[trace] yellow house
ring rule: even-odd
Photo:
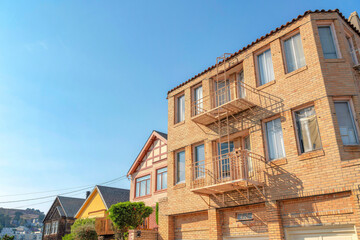
[[[106,217],[107,215],[106,211],[114,204],[121,202],[129,201],[129,196],[130,190],[110,187],[102,186],[97,185],[90,194],[85,201],[78,211],[75,216],[76,219],[93,218],[99,218]]]

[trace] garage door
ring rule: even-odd
[[[301,228],[286,229],[286,239],[289,240],[358,240],[357,235],[356,237],[354,226],[346,226],[338,227],[332,226],[330,227],[323,227]]]
[[[238,236],[240,237],[224,237],[223,240],[269,240],[269,238],[264,236],[240,236],[242,237]]]

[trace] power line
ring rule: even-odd
[[[93,184],[91,185],[87,185],[75,187],[69,188],[60,189],[54,190],[44,191],[28,193],[13,194],[7,195],[0,195],[0,198],[5,197],[21,196],[26,195],[32,195],[44,193],[56,192],[61,191],[65,191],[75,189],[88,187],[92,187],[97,184]],[[107,182],[101,183],[99,184],[106,184],[112,181],[117,179],[114,179]],[[120,177],[120,178],[125,176],[126,175]]]
[[[25,199],[16,200],[0,202],[0,204],[12,203],[23,202],[38,200],[50,198],[55,197],[59,195],[67,195],[69,194],[78,192],[86,190],[90,188],[91,187],[87,187],[85,188],[79,189],[79,190],[62,193],[54,195],[50,195],[41,197]],[[113,179],[109,181],[98,184],[101,185],[108,184],[117,181],[119,181],[127,177],[128,176],[124,175],[123,176]]]

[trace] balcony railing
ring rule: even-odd
[[[113,235],[114,233],[114,231],[112,225],[112,221],[109,219],[105,217],[103,218],[96,218],[95,223],[95,227],[96,231],[99,236],[108,235]]]
[[[247,188],[256,185],[262,185],[264,182],[265,158],[247,150],[236,150],[231,152],[193,163],[192,168],[192,176],[191,187],[192,191],[205,194],[208,194],[224,192],[235,190],[235,188]]]
[[[262,108],[269,109],[280,102],[280,99],[262,91],[256,89],[240,81],[226,81],[225,86],[218,89],[203,97],[192,102],[192,120],[198,123],[206,125],[210,124],[224,117],[228,113],[235,114],[255,106],[261,106]]]

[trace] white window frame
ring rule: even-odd
[[[334,110],[335,108],[335,103],[338,102],[347,102],[348,104],[349,109],[351,118],[352,118],[352,122],[354,126],[354,129],[356,133],[356,137],[358,142],[358,144],[351,144],[345,145],[342,140],[341,136],[341,132],[340,135],[340,137],[342,142],[344,146],[356,146],[360,145],[360,131],[357,120],[355,110],[352,99],[351,97],[345,97],[341,98],[335,98],[333,99],[334,105]],[[339,130],[340,132],[340,128],[338,124]],[[335,112],[336,114],[336,109]],[[337,120],[338,122],[338,119]]]
[[[329,22],[329,21],[325,22],[318,22],[317,25],[318,28],[322,26],[322,27],[327,26],[329,26],[331,31],[332,36],[334,44],[335,44],[335,49],[337,57],[336,59],[341,59],[342,57],[337,36],[335,29],[335,27],[333,21]],[[321,47],[321,48],[323,48],[321,43],[319,31],[318,30],[318,35]],[[324,49],[322,49],[322,53],[325,60],[327,60],[324,55],[323,50]]]
[[[193,87],[192,88],[192,96],[193,104],[193,109],[192,116],[194,116],[198,115],[202,113],[204,108],[204,100],[203,102],[204,97],[203,86],[201,82]],[[196,89],[200,88],[201,86],[201,93],[202,91],[201,97],[200,99],[196,99]],[[198,101],[200,102],[199,105],[201,105],[200,109],[198,109],[196,104]],[[202,99],[201,101],[198,100]]]
[[[284,144],[283,149],[284,147],[284,157],[274,159],[270,159],[270,151],[268,146],[268,142],[267,127],[266,125],[267,123],[277,119],[280,119],[281,125],[282,128],[282,124],[281,117],[280,115],[277,115],[273,116],[264,120],[263,121],[263,134],[265,143],[266,157],[266,158],[268,162],[275,161],[281,159],[286,158],[285,142],[284,139],[284,133],[282,130]]]
[[[185,107],[186,103],[185,105],[185,93],[183,92],[175,96],[175,124],[177,124],[185,121],[186,110]],[[184,115],[183,120],[180,121],[179,116],[180,115],[178,111],[179,111],[178,102],[180,97],[184,97]]]
[[[175,177],[175,184],[185,183],[186,179],[186,153],[185,149],[181,149],[175,152],[175,175],[174,173]],[[184,165],[185,165],[184,167],[184,171],[185,175],[184,180],[178,181],[178,153],[181,153],[179,152],[184,152],[184,158],[185,156],[184,162],[185,160]]]
[[[284,61],[283,60],[285,67],[285,73],[291,73],[306,66],[306,60],[304,48],[303,43],[301,38],[301,34],[299,29],[298,29],[294,31],[282,38],[281,41],[282,53]],[[301,45],[302,43],[303,52],[305,60],[305,65],[302,67],[296,69],[290,72],[288,71],[288,67],[286,55],[285,44],[283,43],[296,35],[298,34],[300,35]]]
[[[196,147],[203,145],[204,147],[204,162],[203,166],[205,170],[205,163],[206,159],[205,152],[205,145],[202,141],[202,143],[199,143],[193,146],[193,160],[194,158],[193,164],[197,163],[196,162],[195,159],[196,161]],[[205,173],[201,173],[203,174],[200,176],[196,176],[196,173],[194,172],[193,171],[194,177],[195,180],[205,178]]]
[[[275,73],[274,67],[274,63],[272,59],[272,57],[271,46],[269,45],[259,50],[254,54],[254,59],[256,72],[257,78],[256,76],[257,82],[257,87],[260,87],[269,83],[275,81],[276,78]],[[262,54],[268,50],[270,50],[271,55],[271,59],[273,68],[274,79],[266,83],[262,84],[261,82],[261,78],[258,60],[258,56]]]

